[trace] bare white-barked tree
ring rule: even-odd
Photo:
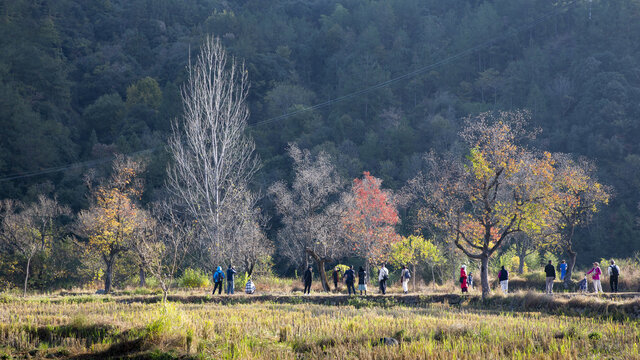
[[[237,207],[234,203],[238,201],[243,202],[243,191],[248,191],[248,185],[259,166],[253,140],[246,134],[246,130],[249,113],[246,101],[249,86],[247,74],[243,64],[238,64],[233,57],[230,61],[219,39],[209,36],[205,41],[194,64],[190,63],[188,67],[188,80],[182,90],[184,112],[182,117],[174,121],[169,146],[173,159],[168,169],[168,187],[171,194],[184,203],[186,214],[198,222],[201,232],[198,241],[202,251],[204,266],[212,270],[223,261],[232,261],[233,255],[224,250],[235,248],[223,243],[230,241],[247,241],[249,239],[227,238],[229,222],[223,211]]]

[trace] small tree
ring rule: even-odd
[[[26,258],[23,292],[26,297],[31,264],[34,256],[45,250],[60,233],[60,228],[58,220],[61,216],[70,215],[70,209],[59,205],[56,200],[40,195],[37,202],[27,205],[18,201],[6,200],[0,203],[0,234],[4,247],[12,248]]]
[[[413,289],[415,292],[416,286],[416,266],[424,261],[430,267],[432,276],[434,289],[435,289],[435,267],[442,263],[444,260],[439,248],[430,240],[426,239],[420,235],[412,235],[407,237],[403,237],[401,241],[392,245],[391,252],[392,263],[397,266],[410,265],[413,273]]]
[[[321,152],[315,157],[307,150],[300,150],[296,144],[290,144],[288,152],[294,162],[295,178],[290,188],[282,181],[276,183],[269,188],[269,192],[274,200],[284,226],[278,233],[282,252],[285,256],[299,264],[307,266],[308,256],[316,263],[324,290],[329,292],[329,285],[325,270],[325,264],[339,256],[345,256],[348,249],[343,238],[341,222],[344,214],[344,207],[339,195],[342,189],[342,181],[330,159],[328,154]]]
[[[594,175],[596,169],[594,164],[584,159],[576,162],[566,155],[560,154],[555,156],[557,166],[554,179],[554,200],[550,208],[555,219],[550,228],[559,235],[559,247],[569,255],[569,261],[564,281],[566,287],[571,281],[571,276],[576,263],[577,253],[573,247],[573,238],[576,228],[588,224],[595,213],[599,211],[600,206],[608,204],[612,188],[601,184],[596,180]]]
[[[166,304],[168,293],[177,271],[184,260],[196,234],[196,223],[183,216],[175,203],[160,202],[153,205],[153,217],[144,217],[142,226],[137,227],[138,234],[134,237],[132,246],[144,266],[158,281],[163,293],[163,304]]]
[[[110,293],[112,284],[113,266],[117,257],[124,252],[129,250],[136,230],[146,218],[137,207],[134,201],[142,194],[143,186],[141,179],[137,176],[142,172],[142,165],[132,160],[120,156],[113,162],[113,174],[109,179],[94,189],[91,178],[87,177],[87,183],[91,192],[91,205],[89,209],[81,211],[78,216],[77,233],[88,240],[85,244],[87,251],[94,252],[100,255],[106,268],[105,275],[105,293]]]
[[[369,172],[363,172],[363,179],[354,179],[348,203],[347,213],[343,223],[352,247],[355,252],[364,258],[367,274],[369,271],[371,263],[378,263],[384,261],[390,253],[392,245],[402,240],[393,227],[399,222],[399,217],[390,192],[380,189],[382,180],[371,176]]]

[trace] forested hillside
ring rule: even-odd
[[[384,180],[383,186],[398,190],[423,167],[423,154],[431,149],[442,151],[457,147],[457,134],[465,116],[489,110],[530,109],[534,126],[543,130],[536,140],[541,149],[587,156],[597,164],[599,181],[614,187],[614,197],[588,228],[579,230],[579,262],[611,256],[627,256],[640,249],[636,224],[640,187],[640,1],[458,0],[228,0],[0,0],[0,197],[33,201],[40,192],[55,196],[76,211],[87,206],[83,176],[90,167],[107,168],[114,153],[137,154],[148,159],[147,186],[143,201],[150,202],[164,182],[167,157],[164,147],[174,118],[182,113],[180,89],[187,75],[185,67],[208,33],[220,37],[228,52],[246,63],[250,84],[250,129],[263,164],[254,186],[264,192],[274,181],[293,177],[285,145],[295,141],[301,149],[323,150],[332,155],[340,174],[351,180],[366,171]],[[404,235],[412,232],[410,213],[400,213]],[[273,205],[265,199],[264,208],[274,220],[272,230],[278,227]],[[418,69],[424,70],[376,88],[370,88]]]

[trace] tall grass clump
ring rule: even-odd
[[[200,270],[195,270],[188,267],[178,281],[179,286],[185,288],[205,288],[210,286],[210,281],[208,277],[205,273]]]

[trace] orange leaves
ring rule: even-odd
[[[353,201],[344,222],[347,235],[361,254],[371,261],[380,261],[387,255],[391,244],[400,241],[400,237],[396,234],[394,226],[399,222],[399,217],[389,193],[380,189],[381,180],[372,176],[367,172],[363,172],[363,178],[354,179],[352,189]]]

